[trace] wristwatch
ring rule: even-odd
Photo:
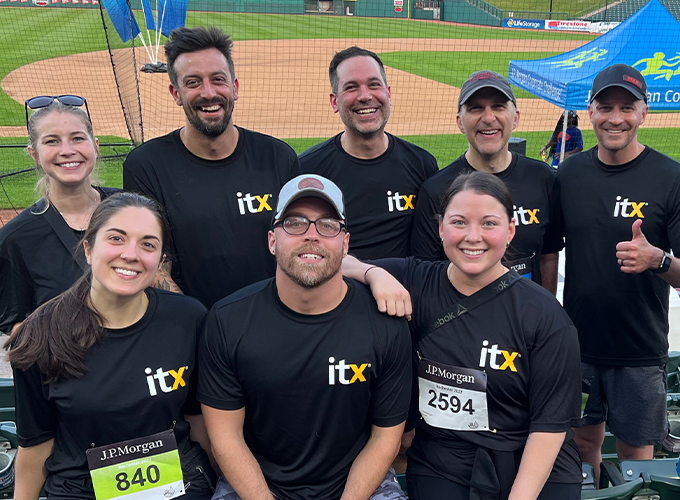
[[[672,260],[672,256],[667,252],[664,251],[664,254],[661,261],[660,266],[656,269],[652,269],[652,273],[653,272],[657,274],[661,274],[667,272],[670,268]]]

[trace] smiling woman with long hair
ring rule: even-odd
[[[88,269],[70,289],[36,309],[12,334],[6,344],[14,371],[19,449],[17,456],[15,498],[36,500],[43,485],[48,497],[94,499],[96,490],[141,491],[162,486],[177,493],[187,484],[185,498],[198,499],[211,498],[213,477],[208,456],[198,442],[209,448],[195,393],[195,351],[197,335],[207,311],[197,300],[150,287],[168,249],[169,227],[158,203],[133,193],[117,193],[97,206],[82,241]],[[163,454],[149,453],[152,448],[162,448]],[[139,449],[141,454],[121,457]]]
[[[35,189],[41,197],[35,204],[25,210],[0,230],[0,331],[8,333],[37,307],[70,287],[83,273],[84,262],[75,256],[77,246],[89,224],[91,215],[101,200],[120,190],[95,186],[94,172],[99,151],[98,142],[94,135],[89,115],[82,107],[88,104],[83,97],[71,95],[58,96],[39,96],[26,100],[27,127],[29,138],[28,152],[35,162],[38,179]],[[29,117],[28,108],[36,110]]]
[[[415,367],[412,420],[415,424],[415,436],[408,452],[407,482],[411,500],[455,499],[570,500],[580,499],[581,465],[571,429],[572,420],[580,416],[580,375],[579,348],[576,330],[556,299],[542,287],[508,269],[500,262],[515,233],[512,199],[505,184],[491,173],[476,172],[457,177],[446,193],[439,212],[439,232],[448,261],[426,262],[412,258],[379,260],[366,265],[350,258],[343,265],[343,273],[370,285],[382,309],[395,312],[395,305],[389,297],[396,278],[409,291],[412,303],[412,333]],[[407,314],[411,305],[402,303]]]

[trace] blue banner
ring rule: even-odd
[[[142,5],[143,11],[145,18],[146,26],[147,30],[156,30],[153,14],[153,11],[150,4],[150,0],[142,0]]]
[[[161,33],[167,37],[169,37],[172,30],[178,27],[184,26],[186,20],[187,0],[159,0],[158,5],[158,11],[157,15],[158,21],[161,26]]]
[[[130,11],[125,0],[102,0],[104,7],[107,12],[112,23],[122,41],[125,42],[137,36],[140,30],[136,20]]]
[[[532,29],[545,29],[545,20],[524,19],[508,18],[503,18],[503,27],[511,28]]]

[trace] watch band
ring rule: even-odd
[[[669,253],[664,251],[664,254],[661,261],[659,268],[655,269],[651,271],[657,274],[662,274],[668,271],[670,268],[672,262],[672,258],[670,254]]]

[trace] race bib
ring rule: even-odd
[[[418,371],[419,393],[419,410],[426,423],[434,427],[459,431],[489,431],[487,400],[486,396],[487,376],[483,371],[450,366],[425,359],[420,359]]]
[[[182,471],[176,441],[172,431],[168,430],[157,434],[90,449],[86,453],[96,499],[101,500],[119,499],[132,500],[171,499],[185,494]]]
[[[503,261],[503,265],[509,269],[516,271],[519,275],[525,278],[530,279],[532,278],[533,258],[535,254],[531,256],[518,259],[510,261]]]

